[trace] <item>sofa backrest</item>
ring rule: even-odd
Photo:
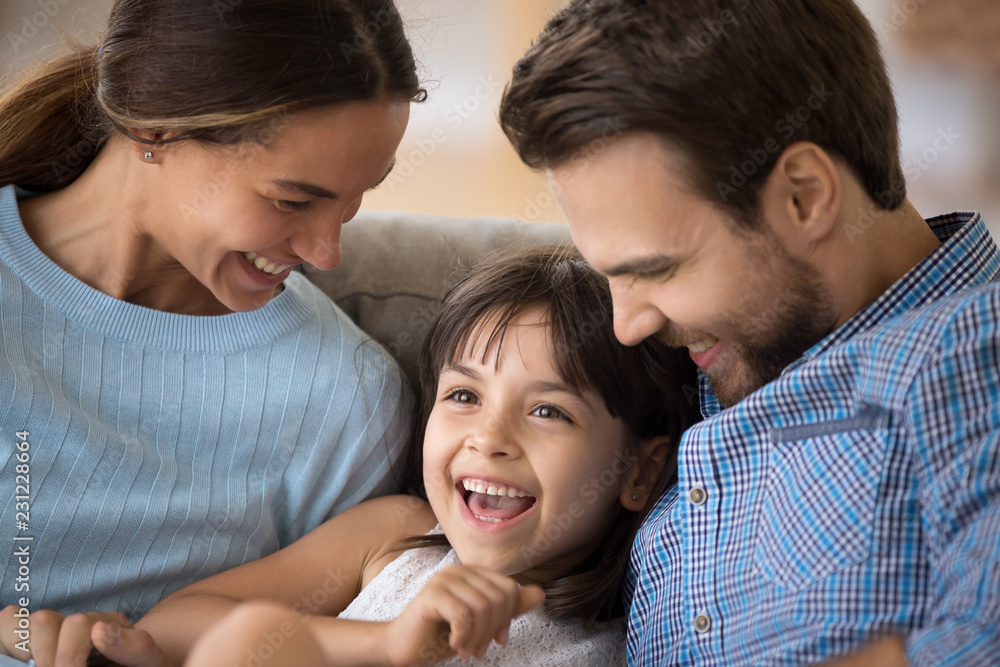
[[[460,219],[392,211],[363,211],[342,229],[343,261],[335,268],[325,272],[306,265],[305,274],[332,298],[358,325],[395,356],[415,387],[417,383],[417,362],[421,344],[446,292],[473,266],[491,253],[508,248],[534,244],[562,244],[570,242],[568,226],[556,223],[525,223],[503,218],[472,218]]]

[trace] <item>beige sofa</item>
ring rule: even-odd
[[[524,223],[502,218],[478,218],[458,219],[401,212],[362,211],[342,231],[343,259],[339,266],[327,272],[307,266],[305,273],[340,305],[355,322],[391,351],[416,387],[416,364],[421,343],[444,294],[470,268],[493,251],[528,244],[554,244],[571,242],[567,226],[555,223]]]

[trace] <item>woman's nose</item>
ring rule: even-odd
[[[302,251],[297,251],[298,255],[306,261],[319,269],[328,270],[337,266],[342,258],[341,233],[342,223],[338,222],[327,225],[324,231],[311,235],[311,239],[306,242],[306,248]]]
[[[305,261],[322,270],[328,270],[337,266],[342,258],[341,234],[342,226],[351,220],[360,208],[360,198],[346,207],[339,206],[332,214],[324,213],[305,223],[298,236],[293,243],[293,251]]]

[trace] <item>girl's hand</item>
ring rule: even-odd
[[[123,614],[116,612],[75,613],[68,616],[49,610],[41,610],[31,613],[27,620],[29,640],[23,644],[29,651],[22,651],[14,645],[20,641],[14,631],[24,625],[15,615],[19,608],[10,605],[0,613],[0,644],[3,654],[24,661],[34,659],[38,667],[52,667],[57,664],[86,665],[93,646],[102,652],[107,648],[107,657],[126,667],[168,667],[148,633],[135,629]]]
[[[433,664],[456,653],[464,659],[483,658],[492,640],[504,645],[507,641],[511,619],[536,607],[544,601],[544,592],[537,586],[521,587],[511,578],[490,570],[469,566],[451,566],[434,576],[396,620],[388,624],[386,645],[392,665]]]
[[[129,624],[125,626],[114,623],[96,622],[91,630],[91,640],[95,648],[115,664],[125,667],[174,667],[165,657],[148,632],[133,627]]]

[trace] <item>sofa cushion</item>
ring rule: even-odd
[[[444,295],[469,269],[490,253],[512,247],[533,244],[564,244],[570,242],[568,226],[556,223],[524,223],[504,218],[472,218],[460,219],[393,211],[363,211],[342,229],[343,261],[335,268],[325,272],[306,265],[305,274],[334,300],[363,329],[392,353],[415,386],[420,346]]]

